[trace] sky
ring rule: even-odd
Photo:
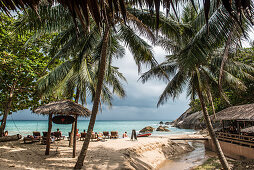
[[[141,75],[142,74],[138,74],[138,69],[133,59],[131,54],[127,48],[124,58],[115,60],[112,65],[118,67],[119,67],[119,71],[123,73],[128,82],[123,84],[126,91],[127,96],[122,99],[115,97],[113,101],[113,107],[109,109],[107,106],[103,106],[102,111],[98,113],[97,120],[173,120],[180,116],[188,107],[189,100],[186,97],[185,92],[174,101],[170,100],[165,104],[157,108],[157,102],[160,95],[163,91],[166,86],[166,83],[155,79],[143,84],[138,80]],[[23,110],[12,114],[8,119],[11,120],[47,120],[48,117],[34,114],[29,110]],[[154,47],[153,50],[156,59],[159,63],[162,62],[166,53],[162,48],[158,47]],[[88,102],[87,108],[92,110],[92,104]],[[149,70],[143,67],[142,72]]]
[[[119,67],[119,71],[123,73],[127,80],[127,83],[124,84],[127,96],[124,99],[114,98],[113,103],[113,107],[109,109],[109,108],[103,105],[102,111],[97,114],[97,120],[159,120],[174,120],[180,116],[184,111],[188,109],[189,105],[189,100],[186,96],[185,92],[182,94],[174,101],[170,99],[163,105],[157,108],[157,102],[160,95],[163,91],[166,86],[165,82],[160,81],[156,80],[151,80],[144,84],[139,81],[138,80],[141,75],[142,74],[138,74],[138,69],[133,59],[131,54],[127,48],[126,53],[123,59],[114,60],[113,66]],[[29,110],[22,110],[24,111],[19,111],[7,117],[10,120],[47,120],[49,117],[34,114]],[[154,47],[153,50],[156,59],[159,63],[163,61],[164,57],[167,53],[163,49],[159,47]],[[252,42],[254,39],[254,35],[253,30],[252,30],[249,35]],[[248,41],[243,41],[243,47],[248,47],[249,45]],[[85,107],[92,110],[92,103],[88,103]],[[143,67],[142,72],[148,71],[147,69]]]

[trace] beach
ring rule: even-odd
[[[85,160],[83,169],[158,169],[161,164],[166,160],[174,159],[176,157],[182,154],[192,151],[194,148],[185,141],[172,141],[169,136],[153,136],[146,138],[140,138],[136,141],[129,140],[131,138],[113,139],[108,139],[105,141],[100,141],[90,142],[88,152]],[[23,144],[23,141],[3,142],[0,145],[0,169],[70,169],[74,167],[78,155],[83,143],[82,141],[77,141],[77,154],[76,158],[72,158],[72,148],[68,146],[68,140],[61,140],[51,144],[50,156],[44,156],[46,146],[39,143],[40,142],[29,144]],[[201,135],[176,135],[179,137],[197,137]]]

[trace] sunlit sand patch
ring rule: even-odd
[[[76,158],[69,158],[57,157],[53,157],[51,158],[47,158],[44,160],[53,161],[63,161],[76,160]]]
[[[14,152],[28,150],[24,148],[20,148],[14,147],[16,148],[6,146],[2,146],[1,148],[0,146],[0,149],[5,149],[10,151],[8,152]]]

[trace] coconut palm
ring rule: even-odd
[[[112,56],[114,50],[119,49],[115,44],[125,43],[125,46],[129,48],[134,57],[140,71],[142,63],[153,66],[156,64],[151,50],[151,46],[145,42],[142,38],[139,37],[137,33],[141,33],[146,37],[154,41],[154,37],[151,31],[131,13],[126,12],[126,16],[130,19],[126,22],[118,16],[117,21],[114,26],[107,26],[102,30],[95,24],[90,24],[90,30],[86,31],[82,29],[82,24],[78,24],[78,26],[73,25],[69,27],[68,24],[65,24],[56,26],[55,22],[57,17],[54,12],[49,12],[48,7],[43,7],[37,11],[41,16],[45,16],[46,19],[42,18],[38,20],[33,13],[29,13],[28,18],[23,18],[21,22],[18,25],[18,29],[22,29],[24,27],[29,27],[35,29],[39,32],[45,28],[50,31],[57,30],[65,30],[60,33],[60,38],[56,38],[55,42],[59,45],[52,49],[50,55],[54,56],[53,59],[57,57],[70,58],[70,56],[76,56],[72,53],[78,54],[78,58],[80,62],[84,59],[87,59],[89,52],[92,60],[99,61],[99,69],[96,81],[94,84],[96,90],[94,94],[94,102],[86,139],[77,163],[75,168],[81,167],[88,147],[91,135],[96,118],[100,101],[100,94],[103,88],[103,81],[112,81],[108,77],[108,72],[112,72],[112,69],[107,69],[106,66],[111,63],[114,56]],[[61,19],[61,14],[62,12],[64,17],[67,11],[63,9],[58,5],[53,8]],[[66,21],[62,23],[70,22],[71,18],[65,17]],[[102,38],[96,37],[95,39],[94,34],[103,35]],[[49,23],[52,23],[54,27],[50,29]],[[75,33],[75,28],[78,33],[78,37]],[[107,75],[104,80],[105,70]],[[135,32],[133,28],[140,30]],[[41,15],[46,12],[48,15]],[[113,50],[110,48],[112,47],[116,48]],[[95,46],[93,45],[96,40]],[[29,22],[23,22],[25,21],[31,21]]]
[[[181,94],[187,86],[187,94],[193,99],[197,96],[199,98],[207,127],[212,140],[216,148],[217,153],[224,169],[230,169],[224,155],[216,138],[206,106],[205,101],[205,94],[211,94],[210,89],[218,86],[218,74],[222,60],[218,60],[218,58],[212,58],[212,53],[216,48],[220,47],[229,39],[235,40],[241,33],[241,29],[238,27],[234,27],[232,19],[228,18],[225,20],[226,11],[223,7],[215,8],[208,21],[209,29],[209,34],[207,34],[207,30],[204,19],[202,17],[202,9],[198,15],[196,15],[194,9],[187,6],[184,10],[182,20],[178,21],[172,17],[172,19],[166,19],[165,17],[161,17],[160,22],[161,22],[158,29],[163,36],[159,39],[158,43],[173,54],[166,57],[166,61],[146,72],[141,78],[143,82],[155,77],[162,79],[168,82],[167,86],[161,95],[158,102],[158,106],[165,103],[169,97],[175,98]],[[231,61],[228,61],[223,69],[224,77],[223,76],[224,81],[238,88],[243,89],[245,87],[242,81],[237,76],[242,75],[244,78],[251,77],[248,71],[252,72],[254,70],[246,69],[250,66],[244,66],[237,72],[236,68],[241,68]],[[148,22],[146,13],[136,12],[136,15],[146,24],[150,25],[154,30],[156,25],[152,24],[151,18]],[[221,23],[221,27],[216,27],[217,23]],[[167,78],[171,76],[171,81]],[[247,28],[246,24],[243,28]],[[234,70],[229,68],[235,68]]]
[[[10,14],[10,10],[24,9],[28,6],[37,11],[39,5],[43,3],[49,6],[53,6],[57,3],[59,3],[69,10],[70,14],[76,26],[77,24],[77,18],[82,23],[84,30],[89,26],[90,22],[89,16],[92,16],[93,20],[96,22],[99,27],[103,27],[108,24],[114,23],[116,18],[121,14],[121,18],[125,20],[127,19],[125,3],[129,3],[133,6],[139,6],[140,8],[147,7],[153,13],[155,10],[156,14],[157,22],[159,19],[159,14],[161,5],[165,10],[166,8],[166,13],[169,13],[171,7],[177,16],[177,4],[181,2],[186,2],[183,0],[179,1],[165,0],[115,0],[104,0],[106,1],[98,0],[91,0],[81,1],[75,0],[71,2],[68,1],[52,0],[45,1],[45,0],[30,1],[26,0],[12,1],[14,0],[5,0],[1,2],[0,9],[4,11],[8,14]],[[216,0],[216,4],[214,7],[218,8],[218,6],[222,4],[225,8],[230,16],[240,25],[243,17],[248,18],[252,23],[253,19],[253,6],[251,0],[238,1],[227,0],[219,1],[221,0]],[[204,12],[203,16],[205,17],[207,24],[209,16],[210,10],[212,6],[211,0],[204,0],[203,3],[204,8]],[[195,8],[195,4],[199,4],[199,1],[189,0]],[[157,24],[158,27],[158,21]]]

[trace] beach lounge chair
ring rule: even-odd
[[[34,139],[32,140],[39,142],[41,141],[42,137],[40,132],[36,131],[34,131],[33,134]]]
[[[98,135],[96,134],[91,134],[91,141],[98,141]]]
[[[24,143],[33,143],[34,141],[34,137],[32,135],[28,135],[28,136],[23,138]]]
[[[53,137],[54,135],[56,140],[61,140],[65,138],[65,136],[62,136],[61,132],[54,132],[53,135],[54,133]]]
[[[84,132],[82,134],[81,132],[80,140],[85,140],[86,136],[86,134],[88,133]]]
[[[103,134],[105,137],[106,138],[110,139],[110,136],[108,131],[104,131]]]
[[[49,132],[43,132],[43,136],[41,142],[41,144],[46,144],[47,137],[47,133]],[[52,132],[51,134],[50,139],[51,144],[52,143],[56,142],[55,141],[55,135],[54,137]]]
[[[119,138],[118,131],[111,131],[111,135],[110,138]]]
[[[104,133],[99,133],[97,136],[98,140],[103,141],[105,141],[106,137],[102,134]]]
[[[37,142],[41,141],[41,136],[40,132],[33,132],[33,135],[27,135],[27,136],[23,138],[24,143],[30,143]]]

